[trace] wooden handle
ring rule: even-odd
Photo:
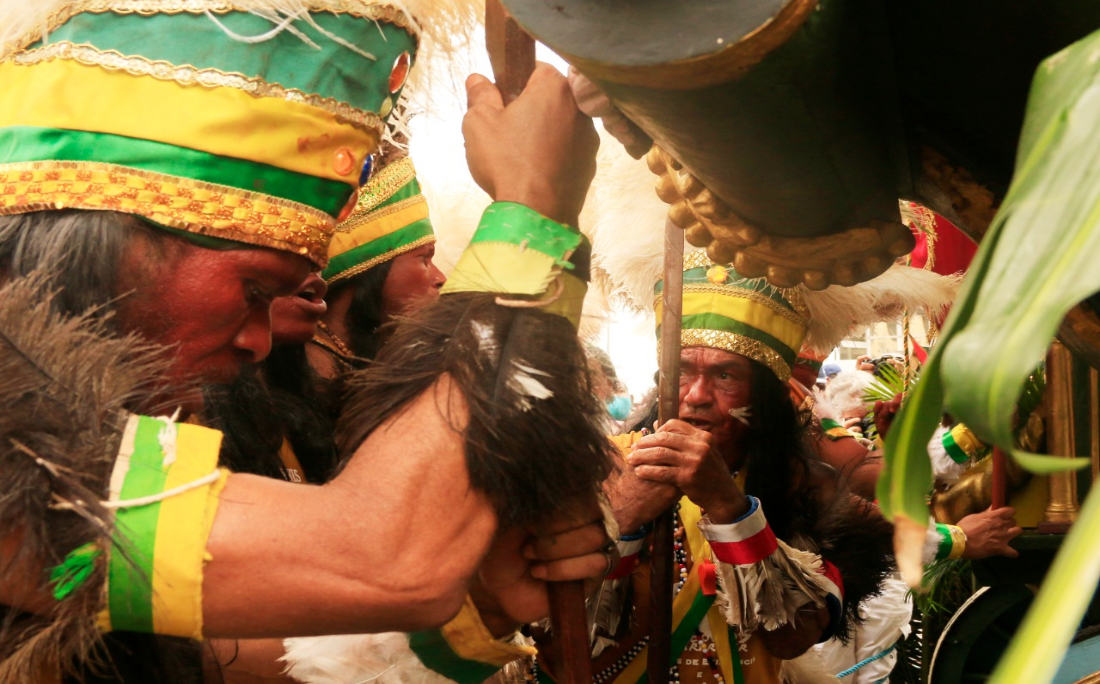
[[[1005,507],[1007,496],[1007,469],[1006,456],[1003,450],[998,447],[994,447],[992,451],[991,466],[991,509],[999,509]]]
[[[485,17],[486,31],[486,42],[496,84],[503,96],[505,105],[515,99],[524,89],[535,67],[535,41],[527,32],[523,30],[507,12],[499,0],[487,0]]]
[[[585,603],[584,585],[582,581],[549,583],[551,617],[555,652],[559,655],[556,677],[557,684],[592,684],[593,679],[592,672]]]
[[[666,219],[664,265],[664,282],[662,294],[663,311],[661,324],[658,410],[660,424],[678,417],[680,364],[684,234],[670,219]],[[655,520],[651,575],[650,639],[648,648],[647,675],[650,684],[665,684],[669,681],[671,657],[673,558],[673,512],[670,508]]]
[[[559,655],[558,684],[593,684],[583,581],[566,582],[550,582],[549,587],[550,613],[555,650]],[[496,84],[506,105],[513,100],[523,91],[535,67],[535,41],[509,15],[499,0],[486,0],[486,43]]]

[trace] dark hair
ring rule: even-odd
[[[847,640],[854,626],[862,622],[858,609],[860,602],[878,593],[881,582],[893,568],[892,526],[870,502],[851,496],[836,470],[818,459],[810,444],[809,424],[810,414],[798,411],[785,384],[761,364],[755,362],[751,390],[753,415],[745,442],[747,475],[745,491],[760,500],[769,524],[778,537],[792,546],[820,554],[836,566],[844,580],[844,599],[842,616],[831,632],[843,641]]]
[[[523,525],[540,522],[581,498],[594,494],[611,470],[611,446],[600,424],[602,410],[588,383],[587,361],[574,328],[565,318],[534,308],[513,308],[496,304],[496,295],[487,293],[457,293],[448,295],[397,321],[391,337],[369,368],[347,375],[348,393],[338,425],[337,441],[342,456],[350,455],[369,434],[435,383],[444,374],[448,374],[467,402],[469,420],[462,433],[471,486],[489,498],[502,525]]]
[[[48,276],[43,281],[46,287],[57,292],[50,300],[53,311],[67,315],[89,314],[102,318],[113,312],[125,280],[120,275],[135,275],[145,278],[157,277],[163,270],[164,258],[153,258],[148,271],[138,274],[124,274],[124,260],[134,240],[141,240],[152,249],[154,257],[168,257],[172,244],[182,239],[157,230],[134,215],[108,211],[52,210],[0,217],[0,274],[5,280],[26,277],[36,273]],[[154,681],[169,684],[199,684],[202,680],[200,644],[188,639],[148,634],[114,632],[104,636],[96,652],[77,677],[67,677],[65,681],[141,684]],[[2,629],[13,629],[18,618],[7,616]],[[109,329],[116,330],[114,319],[104,321]],[[131,277],[128,283],[141,283],[140,278]]]
[[[383,289],[394,260],[390,259],[350,278],[331,283],[328,296],[330,300],[349,289],[353,292],[345,323],[349,333],[348,343],[356,356],[362,359],[374,359],[382,345],[383,336],[378,333],[383,323]]]
[[[780,538],[789,539],[791,534],[805,533],[812,525],[818,511],[813,494],[811,472],[817,463],[805,439],[806,421],[799,413],[791,400],[787,387],[764,365],[752,360],[753,368],[751,385],[752,415],[744,442],[747,470],[746,491],[761,501],[771,527]]]
[[[330,479],[336,464],[335,433],[335,407],[325,381],[311,370],[303,345],[279,345],[274,348],[267,359],[244,373],[229,385],[207,387],[204,392],[205,403],[203,416],[208,425],[224,432],[219,463],[235,472],[247,473],[280,479],[285,477],[280,453],[284,437],[289,441],[302,467],[307,481],[320,484]]]
[[[38,272],[50,275],[49,285],[59,290],[52,300],[56,312],[73,315],[88,312],[104,315],[113,310],[115,302],[120,295],[120,278],[127,249],[137,238],[154,249],[155,256],[166,256],[170,243],[181,239],[158,230],[135,216],[118,212],[71,210],[39,211],[0,218],[0,273],[6,278],[22,277]],[[162,260],[156,260],[149,266],[153,273],[160,273]]]

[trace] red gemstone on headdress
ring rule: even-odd
[[[356,188],[349,198],[346,204],[340,212],[336,219],[337,223],[342,223],[348,219],[356,208],[360,194],[360,189]]]
[[[404,85],[410,69],[411,57],[409,52],[405,51],[400,55],[396,59],[389,78],[389,90],[391,94],[396,94]]]

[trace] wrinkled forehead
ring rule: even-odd
[[[681,363],[682,369],[697,372],[703,372],[723,370],[734,370],[751,371],[752,363],[750,359],[740,354],[717,348],[701,346],[688,346],[681,349]]]

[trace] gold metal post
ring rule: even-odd
[[[1048,354],[1046,370],[1047,376],[1047,390],[1049,394],[1050,419],[1048,427],[1048,444],[1050,453],[1057,456],[1072,457],[1075,451],[1074,414],[1072,378],[1072,355],[1061,343],[1055,340]],[[1049,475],[1049,502],[1044,514],[1044,522],[1040,526],[1040,532],[1063,532],[1077,517],[1079,510],[1077,500],[1076,471],[1070,471]]]

